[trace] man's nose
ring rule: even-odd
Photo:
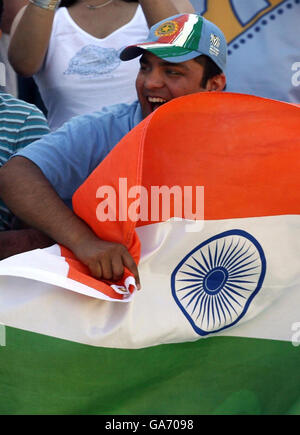
[[[160,71],[156,69],[152,69],[147,75],[146,77],[145,84],[146,88],[149,89],[160,88],[164,86],[164,82],[163,77]]]

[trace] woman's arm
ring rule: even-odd
[[[54,12],[37,6],[31,3],[19,12],[13,24],[11,40],[8,52],[8,57],[11,64],[15,71],[22,76],[29,77],[38,72],[42,65],[47,51],[51,34],[54,16]],[[193,12],[194,10],[189,0],[139,0],[148,23],[149,27],[167,17],[184,12]]]
[[[138,0],[141,5],[149,27],[162,20],[166,18],[177,14],[186,12],[189,13],[193,13],[194,9],[189,0]]]
[[[12,34],[8,54],[9,61],[16,72],[22,76],[29,77],[36,73],[41,67],[45,57],[47,50],[51,34],[54,15],[53,11],[47,10],[30,3],[29,5],[22,9],[16,17],[12,27]]]
[[[193,6],[189,0],[171,0],[174,5],[178,10],[178,13],[194,13],[195,11],[195,10]]]
[[[9,35],[11,31],[11,27],[14,20],[20,9],[24,7],[28,2],[28,0],[3,0],[3,13],[1,19],[1,30],[5,33]]]

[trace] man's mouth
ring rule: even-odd
[[[156,97],[148,96],[147,99],[150,104],[151,108],[151,111],[153,111],[155,110],[162,105],[168,101],[160,97]]]

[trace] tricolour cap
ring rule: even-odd
[[[165,60],[174,63],[178,63],[193,59],[198,56],[203,55],[210,57],[221,70],[225,71],[226,66],[227,48],[226,40],[223,33],[217,26],[200,15],[194,14],[179,14],[163,20],[151,27],[147,41],[135,45],[129,46],[122,51],[120,55],[121,60],[130,60],[142,54],[144,50],[148,51]]]

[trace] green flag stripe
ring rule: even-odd
[[[206,338],[193,343],[165,345],[136,350],[109,349],[83,345],[6,327],[6,347],[0,347],[0,414],[167,414],[285,414],[300,411],[300,377],[298,368],[300,364],[300,351],[290,343],[276,341],[221,337]]]
[[[183,47],[187,47],[191,50],[197,50],[199,45],[199,42],[201,38],[203,24],[202,20],[198,20],[194,25],[192,30],[189,34],[184,44],[183,43]]]
[[[162,58],[167,58],[181,56],[188,54],[192,51],[181,47],[170,46],[168,47],[164,47],[148,48],[146,49],[155,55]]]

